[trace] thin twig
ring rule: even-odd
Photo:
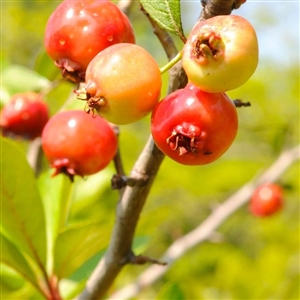
[[[237,108],[243,107],[247,107],[251,106],[251,103],[247,101],[247,102],[244,101],[240,99],[237,99],[233,100],[234,103]]]
[[[141,290],[151,285],[164,275],[175,261],[182,257],[190,249],[210,238],[210,237],[216,230],[223,223],[242,206],[249,201],[250,197],[256,188],[260,185],[267,182],[275,182],[294,162],[300,158],[300,145],[299,145],[291,149],[284,151],[272,165],[262,174],[257,178],[247,183],[218,207],[196,228],[192,231],[177,240],[170,246],[160,260],[165,261],[169,264],[165,267],[157,265],[152,265],[139,275],[135,282],[128,285],[111,295],[108,299],[126,299],[135,298]]]
[[[159,26],[158,25],[150,16],[143,7],[144,6],[141,6],[141,10],[147,18],[152,26],[153,30],[153,32],[157,37],[160,42],[164,48],[164,49],[169,61],[171,61],[178,53],[178,51],[172,38],[168,33],[168,32]]]
[[[154,259],[150,257],[142,255],[137,255],[137,256],[132,253],[132,259],[130,261],[131,264],[143,265],[147,263],[155,264],[163,266],[167,265],[167,263],[156,259]]]

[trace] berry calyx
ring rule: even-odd
[[[184,121],[182,125],[177,125],[172,132],[172,134],[165,140],[172,150],[178,151],[179,155],[183,155],[190,152],[197,156],[199,149],[202,149],[206,135],[206,133],[202,131],[199,127]],[[209,154],[211,153],[206,153]]]
[[[92,60],[87,69],[86,74],[86,84],[80,89],[75,92],[80,100],[87,101],[86,108],[87,112],[98,113],[112,123],[119,125],[127,124],[135,122],[141,119],[151,112],[159,100],[162,83],[160,70],[158,65],[152,56],[143,47],[133,44],[125,43],[121,43],[112,46],[102,51]]]
[[[224,58],[224,54],[225,46],[219,33],[214,32],[212,33],[206,33],[202,35],[204,36],[199,36],[196,42],[194,50],[193,55],[200,65],[207,65],[211,62],[215,61],[219,61],[221,62]]]

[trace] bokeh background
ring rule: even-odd
[[[165,158],[141,216],[136,234],[135,252],[159,258],[172,242],[200,224],[218,204],[224,201],[244,184],[270,166],[283,150],[299,144],[299,1],[248,1],[241,8],[233,12],[248,19],[256,29],[260,46],[260,63],[254,75],[244,86],[228,93],[233,99],[237,98],[251,102],[251,107],[238,109],[240,124],[236,141],[222,158],[210,165],[198,167],[185,167]],[[197,246],[176,262],[163,278],[137,295],[135,299],[167,299],[170,294],[176,299],[299,299],[299,267],[300,263],[299,248],[299,163],[294,163],[277,182],[284,188],[285,205],[281,212],[268,218],[258,218],[251,215],[247,206],[240,209],[221,226],[214,238]],[[44,51],[43,40],[44,31],[47,20],[60,1],[1,1],[1,107],[7,102],[12,94],[26,90],[47,91],[45,98],[53,115],[60,109],[83,109],[83,104],[75,99],[73,92],[74,86],[66,81],[52,87],[50,83],[60,78],[60,74]],[[86,220],[103,220],[103,249],[79,270],[62,283],[66,291],[79,282],[84,282],[105,250],[113,224],[118,194],[110,189],[110,179],[114,171],[112,163],[107,169],[86,179],[76,179],[72,196],[73,200],[70,222],[74,223]],[[149,117],[137,123],[121,127],[120,144],[125,170],[129,172],[150,135]],[[162,66],[167,62],[167,58],[155,36],[148,21],[140,10],[138,2],[134,2],[129,12],[136,35],[137,43],[146,48]],[[34,299],[34,294],[28,284],[8,269],[1,268],[1,283],[4,291],[7,286],[8,279],[14,278],[18,284],[13,285],[11,295],[8,291],[5,297],[18,293],[29,299]],[[189,33],[201,11],[200,1],[182,1],[182,19],[185,32]],[[134,280],[146,266],[127,266],[112,286],[111,291],[115,291]],[[49,180],[50,171],[45,160],[39,180],[42,186],[57,186],[61,180],[60,176]],[[19,146],[26,152],[29,146],[25,141],[18,141]],[[165,74],[162,97],[166,94],[168,78]],[[181,41],[174,36],[178,50],[182,47]],[[47,202],[56,193],[50,193]]]

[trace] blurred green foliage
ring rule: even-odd
[[[191,230],[207,217],[215,205],[222,202],[244,184],[270,165],[282,151],[299,143],[299,67],[295,62],[283,66],[273,61],[264,59],[251,79],[242,87],[228,93],[233,99],[238,98],[251,102],[251,107],[238,109],[240,124],[237,139],[227,153],[213,164],[199,167],[185,167],[165,158],[141,216],[136,235],[135,250],[138,254],[142,252],[152,257],[160,257],[173,241]],[[285,191],[285,205],[283,211],[269,218],[261,219],[251,216],[246,206],[239,210],[222,225],[218,232],[219,239],[206,242],[196,247],[174,264],[162,279],[138,295],[135,299],[299,299],[299,163],[295,163],[279,180]],[[30,89],[45,92],[45,101],[49,104],[51,116],[60,109],[83,109],[83,104],[73,95],[74,85],[60,80],[60,73],[45,53],[43,45],[44,29],[48,18],[57,5],[58,1],[14,1],[2,3],[2,25],[1,70],[2,76],[1,105],[7,102],[12,94]],[[87,221],[98,222],[103,235],[97,246],[98,252],[89,255],[90,259],[61,283],[63,293],[70,299],[80,290],[108,244],[119,193],[110,189],[110,179],[114,172],[112,163],[106,170],[85,179],[77,178],[72,189],[67,191],[72,204],[69,222],[70,228]],[[125,170],[129,172],[142,149],[150,133],[149,117],[137,123],[121,127],[120,144]],[[166,64],[166,56],[155,36],[149,23],[135,2],[129,13],[137,38],[137,43],[145,47],[157,60],[160,65]],[[1,291],[3,299],[35,299],[39,297],[30,284],[25,282],[16,272],[1,264]],[[38,184],[46,209],[53,213],[66,191],[62,190],[63,179],[59,176],[53,179],[44,158],[42,172],[38,179]],[[116,290],[135,279],[145,267],[127,266],[111,289]],[[25,154],[29,146],[25,141],[15,141]],[[163,97],[166,93],[168,76],[164,75]],[[14,177],[20,179],[19,169],[15,168]],[[175,38],[179,50],[183,45]],[[52,215],[48,214],[46,217],[51,224]],[[263,25],[268,26],[268,20],[264,19]]]

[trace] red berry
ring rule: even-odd
[[[93,116],[88,114],[83,111],[64,111],[53,116],[46,125],[43,131],[42,138],[42,146],[45,154],[52,167],[56,169],[54,175],[61,173],[66,173],[72,180],[74,175],[84,176],[93,174],[105,168],[113,158],[117,150],[117,137],[111,125],[104,119],[98,116]]]
[[[191,32],[183,48],[182,63],[184,69],[190,81],[204,91],[214,93],[223,92],[237,88],[246,82],[253,75],[258,63],[258,43],[256,34],[252,25],[245,19],[239,16],[230,15],[224,16],[217,16],[197,23]]]
[[[135,43],[134,33],[129,19],[115,4],[107,0],[82,0],[80,1],[64,0],[56,9],[50,17],[47,23],[44,40],[46,50],[49,56],[54,60],[56,65],[62,69],[62,75],[73,81],[84,81],[84,74],[89,63],[95,55],[104,49],[114,44],[124,42]]]
[[[260,186],[256,189],[251,198],[250,203],[250,210],[254,215],[259,216],[267,216],[271,215],[275,213],[281,209],[283,205],[283,192],[282,188],[278,185],[273,183],[268,183]]]
[[[0,127],[4,136],[19,136],[26,139],[33,139],[37,137],[41,136],[42,131],[49,118],[48,113],[48,108],[46,104],[40,95],[34,92],[27,92],[23,93],[20,93],[13,95],[9,102],[5,105],[1,112],[0,117]]]
[[[153,110],[159,99],[162,83],[160,70],[158,65],[152,56],[143,48],[135,44],[121,43],[112,46],[102,51],[92,60],[87,69],[86,74],[86,83],[84,87],[76,92],[79,99],[87,100],[87,104],[88,110],[95,110],[110,122],[120,125],[132,123],[141,119]]]
[[[152,114],[151,123],[151,130],[153,138],[158,148],[168,156],[179,163],[187,165],[201,165],[211,163],[221,156],[231,145],[237,133],[238,125],[238,120],[235,106],[225,93],[217,93],[213,94],[204,92],[192,84],[188,84],[184,89],[177,90],[169,95],[156,106]]]

